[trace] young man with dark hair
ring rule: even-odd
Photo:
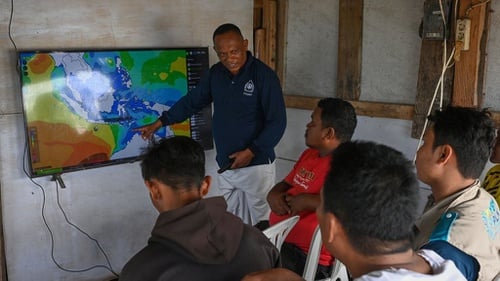
[[[357,122],[355,109],[349,102],[336,98],[325,98],[320,100],[311,115],[311,121],[306,125],[305,142],[308,147],[302,154],[286,178],[274,186],[269,193],[267,198],[272,211],[270,217],[270,225],[275,224],[292,216],[299,215],[300,219],[287,236],[280,252],[283,267],[287,268],[297,273],[302,274],[312,237],[318,223],[315,211],[320,202],[319,194],[324,182],[325,176],[329,169],[332,152],[342,143],[350,140],[354,132]],[[322,279],[329,276],[333,259],[331,255],[326,250],[322,248],[318,266],[317,279]]]
[[[214,49],[220,61],[212,66],[207,74],[202,77],[200,83],[162,115],[156,122],[138,129],[144,139],[149,139],[153,133],[161,127],[183,121],[212,103],[214,108],[212,130],[217,153],[216,159],[219,167],[229,166],[230,169],[218,175],[219,187],[228,204],[228,210],[242,218],[245,223],[255,225],[262,221],[268,220],[270,210],[265,197],[275,183],[275,147],[283,135],[286,125],[286,111],[280,82],[275,72],[248,51],[248,40],[243,37],[239,28],[235,24],[227,23],[218,27],[213,34]]]
[[[143,156],[141,165],[143,178],[153,204],[160,213],[147,246],[134,256],[124,267],[118,280],[123,281],[189,280],[194,281],[224,280],[228,281],[239,280],[249,272],[271,268],[279,265],[279,252],[258,229],[243,223],[241,219],[226,211],[226,203],[222,197],[203,198],[208,192],[211,180],[210,176],[205,176],[205,154],[200,144],[190,138],[180,136],[165,139],[149,148]]]
[[[449,106],[441,111],[437,111],[429,117],[431,124],[424,136],[424,141],[417,153],[416,162],[417,174],[420,180],[431,187],[432,193],[422,216],[417,220],[415,229],[416,237],[414,247],[418,248],[430,241],[443,240],[448,242],[477,259],[480,265],[480,270],[478,280],[482,281],[491,280],[500,272],[500,212],[498,206],[493,197],[481,188],[479,178],[491,153],[495,138],[495,128],[488,112],[473,109]]]
[[[413,165],[399,152],[389,147],[371,142],[346,142],[338,146],[333,153],[330,170],[327,175],[321,194],[321,202],[316,211],[321,231],[323,244],[331,254],[345,265],[354,281],[423,280],[450,281],[466,280],[451,260],[445,260],[431,250],[414,251],[412,247],[412,226],[417,215],[418,199],[418,182],[413,171]],[[248,274],[243,281],[258,281],[303,280],[300,276],[288,270],[279,268]]]

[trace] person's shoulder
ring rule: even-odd
[[[488,170],[487,175],[490,174],[495,173],[499,173],[500,175],[500,164],[497,164],[493,166]]]
[[[451,207],[440,217],[438,222],[431,235],[431,239],[447,240],[460,248],[469,247],[478,243],[486,243],[500,228],[500,212],[494,198],[483,189],[481,187],[473,199],[462,202]]]
[[[494,201],[494,199],[483,187],[482,189],[478,180],[474,184],[464,190],[460,191],[459,194],[455,194],[450,196],[452,199],[448,209],[449,210],[465,215],[469,214],[477,213],[489,208],[492,200]]]
[[[124,266],[120,274],[119,281],[148,280],[153,280],[153,279],[146,277],[151,275],[152,273],[150,269],[151,261],[157,260],[158,248],[152,247],[150,243],[149,245],[145,247],[134,255]]]
[[[313,155],[319,155],[319,151],[317,149],[311,148],[306,148],[302,153],[302,155],[306,156]]]

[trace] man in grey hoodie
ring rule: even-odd
[[[153,204],[160,213],[147,246],[138,253],[123,267],[119,281],[180,280],[200,281],[205,280],[239,280],[247,273],[279,266],[279,252],[259,230],[242,222],[240,218],[226,211],[226,203],[223,197],[202,198],[208,193],[211,177],[205,175],[205,155],[202,147],[195,141],[187,137],[178,136],[163,140],[149,148],[143,156],[141,165],[143,178],[147,187]]]

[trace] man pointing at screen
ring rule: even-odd
[[[200,83],[168,110],[163,112],[159,119],[151,124],[137,129],[144,139],[148,139],[161,127],[183,121],[213,102],[214,111],[213,118],[213,133],[217,154],[216,159],[219,167],[229,169],[219,174],[219,187],[227,202],[229,211],[241,217],[245,223],[255,225],[268,219],[270,209],[266,200],[266,195],[275,182],[275,155],[274,148],[282,137],[286,126],[286,112],[280,82],[274,71],[253,56],[248,50],[248,40],[244,39],[239,28],[233,24],[227,23],[218,27],[213,34],[214,49],[220,61],[211,67],[208,73],[202,77]]]

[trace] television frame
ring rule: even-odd
[[[87,169],[132,162],[139,160],[143,150],[149,143],[141,139],[143,143],[139,143],[140,133],[130,130],[154,122],[161,113],[196,86],[201,78],[209,69],[208,47],[159,47],[153,48],[87,49],[23,50],[17,52],[20,74],[21,96],[28,157],[29,177],[56,176],[65,173]],[[200,142],[206,150],[214,148],[211,127],[212,110],[210,105],[183,122],[162,128],[156,132],[155,139],[170,135],[187,135]],[[40,157],[63,157],[64,152],[72,159],[45,161]],[[115,156],[123,150],[113,151],[120,145],[132,149],[122,156]],[[63,144],[58,144],[53,140],[47,139],[60,133]],[[83,152],[81,157],[75,160],[73,155],[83,148],[90,150]],[[109,111],[101,111],[101,98]],[[56,117],[61,108],[65,109],[64,116]],[[106,137],[101,139],[97,134],[106,131]],[[78,137],[85,136],[92,139],[92,143]],[[136,112],[130,104],[138,105],[140,109]],[[102,151],[106,145],[110,146],[105,155]],[[46,163],[59,163],[56,165],[36,164],[41,162]],[[69,144],[74,138],[81,143]],[[72,137],[64,137],[64,132],[69,133]],[[50,108],[37,108],[38,104],[45,106]],[[93,151],[91,146],[100,146]],[[37,84],[35,80],[46,84]],[[53,119],[54,123],[46,122]]]

